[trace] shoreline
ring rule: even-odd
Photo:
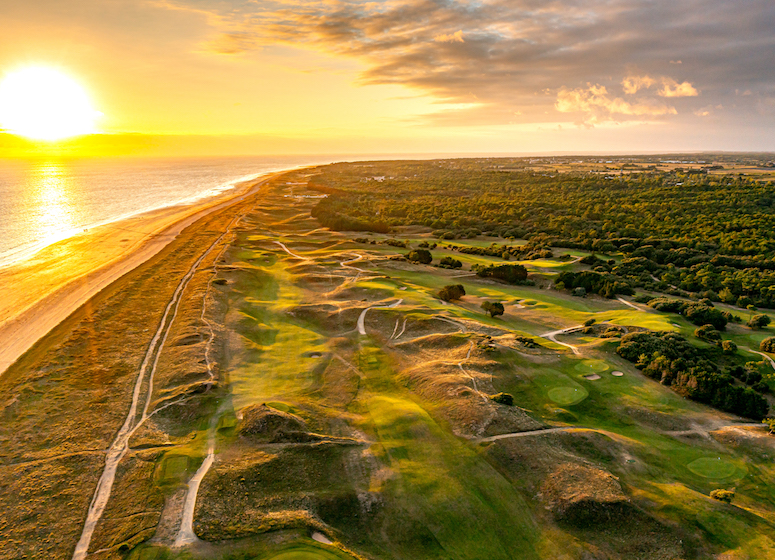
[[[232,189],[189,204],[165,207],[91,228],[86,231],[44,247],[26,259],[0,269],[0,376],[33,345],[73,312],[108,285],[157,254],[179,235],[181,231],[205,215],[243,199],[256,192],[267,182],[295,168],[270,172],[234,185]]]
[[[33,258],[39,253],[56,244],[93,231],[102,227],[114,225],[158,212],[202,204],[233,193],[242,185],[258,180],[268,173],[274,173],[279,171],[269,171],[262,173],[254,173],[229,181],[200,193],[167,203],[125,213],[118,216],[76,227],[57,235],[50,239],[20,245],[0,253],[0,272],[17,265],[23,265],[24,262]]]

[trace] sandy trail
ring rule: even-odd
[[[139,371],[134,388],[130,408],[124,423],[115,438],[106,455],[105,466],[99,480],[87,514],[82,533],[74,551],[73,560],[82,560],[86,558],[94,529],[101,518],[109,500],[118,466],[129,449],[129,441],[133,434],[150,416],[149,409],[153,394],[153,378],[165,343],[177,315],[182,295],[200,265],[230,231],[236,219],[229,226],[202,254],[189,268],[181,279],[165,309],[163,316],[147,350]],[[142,391],[146,376],[149,378],[145,401],[140,419],[135,422]]]
[[[575,355],[580,355],[581,353],[577,347],[573,345],[558,341],[556,338],[557,335],[565,334],[579,330],[583,328],[583,325],[577,325],[572,327],[571,327],[546,333],[539,335],[543,338],[546,338],[551,341],[563,346],[570,348]]]
[[[274,243],[278,245],[287,253],[291,256],[298,259],[305,261],[309,261],[310,259],[306,257],[303,257],[290,251],[285,244],[279,241],[274,241]]]
[[[643,309],[628,301],[621,297],[617,297],[617,300],[622,303],[629,307],[639,311],[642,311]]]
[[[568,426],[563,427],[558,427],[510,433],[497,435],[479,439],[476,441],[483,442],[491,442],[503,439],[525,437],[566,431],[581,430],[587,430],[587,428]]]
[[[768,360],[773,369],[775,369],[775,360],[765,353],[760,351],[754,350],[748,347],[741,347],[742,349],[752,353],[754,353],[758,354]]]
[[[373,306],[365,308],[361,313],[357,321],[357,328],[358,332],[362,335],[366,335],[365,324],[365,317],[367,312],[371,309],[388,309],[396,307],[402,303],[403,299],[399,299],[394,303],[390,305],[384,306]]]
[[[207,214],[244,199],[280,173],[274,173],[245,184],[235,192],[195,206],[170,207],[124,221],[95,228],[86,234],[75,236],[46,248],[24,262],[0,269],[0,354],[0,375],[36,342],[92,297],[116,280],[156,255],[186,228]]]

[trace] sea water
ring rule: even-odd
[[[41,248],[85,230],[159,208],[190,203],[216,195],[232,188],[239,183],[273,171],[308,165],[321,164],[353,158],[329,156],[288,156],[284,157],[256,157],[188,159],[106,159],[63,161],[24,161],[0,160],[0,267],[22,260]]]

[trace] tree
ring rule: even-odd
[[[758,329],[763,328],[770,324],[771,320],[769,316],[764,314],[756,314],[751,317],[747,323],[748,326],[753,329]]]
[[[440,266],[446,268],[450,268],[454,269],[462,267],[462,262],[449,256],[444,256],[440,261]]]
[[[497,315],[503,315],[505,310],[503,305],[498,302],[494,302],[484,301],[481,305],[481,307],[485,312],[490,314],[491,317],[495,317]]]
[[[737,345],[733,342],[729,340],[724,340],[722,343],[722,349],[724,353],[729,355],[737,353]]]
[[[761,352],[775,353],[775,337],[769,337],[761,341],[759,348]]]
[[[430,252],[426,249],[417,249],[410,252],[406,257],[408,261],[414,262],[418,262],[424,264],[430,264],[432,261],[432,256]]]
[[[518,284],[525,281],[528,275],[527,270],[524,266],[518,264],[510,265],[503,264],[501,265],[493,265],[485,267],[479,267],[476,272],[479,277],[490,277],[500,279],[512,284]]]
[[[775,435],[775,418],[765,418],[762,422],[767,425],[767,426],[769,430],[769,434],[774,435]]]
[[[460,284],[454,285],[447,285],[442,288],[438,294],[440,299],[447,302],[459,299],[466,294],[464,286]]]
[[[712,343],[720,341],[721,337],[719,331],[715,329],[713,325],[707,324],[697,328],[694,332],[695,336],[701,339]]]

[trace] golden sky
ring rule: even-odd
[[[97,124],[103,135],[47,145],[0,134],[0,155],[20,155],[55,149],[65,153],[235,154],[272,153],[612,152],[775,149],[775,33],[775,5],[769,0],[750,0],[743,5],[721,0],[472,0],[468,1],[416,0],[362,1],[312,0],[269,1],[259,0],[34,0],[27,2],[0,0],[3,34],[0,44],[0,74],[37,64],[59,70],[81,83],[102,115]]]

